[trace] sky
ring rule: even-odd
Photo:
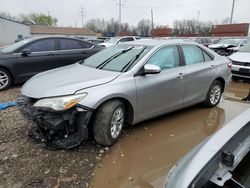
[[[190,19],[199,19],[201,21],[211,21],[215,23],[219,23],[227,17],[230,17],[233,0],[121,0],[122,4],[122,23],[126,22],[132,25],[136,25],[141,19],[151,19],[151,9],[153,9],[155,25],[167,25],[171,27],[175,20]],[[58,26],[73,26],[81,27],[82,23],[81,12],[81,7],[84,7],[84,15],[83,20],[85,24],[87,20],[94,18],[99,18],[107,20],[113,18],[118,20],[119,10],[118,4],[119,0],[0,0],[0,11],[8,12],[13,16],[17,16],[21,13],[26,14],[33,12],[39,13],[50,14],[58,19]],[[234,17],[233,21],[239,23],[250,23],[250,0],[236,0],[235,5]]]

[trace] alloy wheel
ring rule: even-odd
[[[120,107],[116,109],[113,114],[111,121],[110,131],[111,135],[112,138],[115,139],[119,136],[122,130],[123,125],[124,121],[124,112],[122,108]]]
[[[212,105],[216,105],[220,99],[221,93],[221,87],[219,85],[215,85],[212,89],[210,95],[210,101]]]
[[[2,89],[6,87],[8,85],[9,81],[8,75],[4,72],[2,71],[0,71],[0,89]]]

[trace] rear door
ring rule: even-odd
[[[17,62],[13,68],[15,76],[18,82],[23,82],[25,81],[34,75],[41,72],[54,68],[57,61],[56,44],[56,40],[53,38],[46,38],[48,39],[43,39],[37,40],[29,44],[28,44],[18,51],[17,55],[16,55],[18,64]],[[29,49],[31,53],[32,54],[22,55],[21,52],[25,49]]]
[[[194,45],[182,45],[182,50],[185,62],[185,68],[186,68],[185,72],[186,84],[184,98],[184,105],[186,106],[200,102],[204,100],[205,100],[206,94],[210,85],[212,82],[216,77],[216,66],[218,65],[214,60],[213,62],[213,57],[198,46]]]
[[[94,45],[86,42],[74,39],[63,38],[59,38],[58,41],[59,46],[58,57],[58,66],[63,66],[75,63],[78,61],[83,60],[92,55],[97,52],[93,49]]]
[[[181,59],[179,54],[179,50],[177,46],[166,46],[168,47],[163,47],[153,54],[146,63],[156,65],[160,67],[162,71],[158,74],[150,75],[145,75],[135,76],[135,80],[137,88],[137,112],[138,110],[140,120],[146,119],[155,116],[168,112],[181,107],[183,103],[183,99],[185,84],[185,79],[183,75],[184,68],[181,64]]]

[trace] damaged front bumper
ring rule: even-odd
[[[92,116],[93,110],[78,105],[66,111],[61,111],[59,112],[46,109],[38,109],[32,106],[36,101],[36,99],[25,97],[20,97],[17,101],[17,105],[20,111],[27,119],[31,120],[32,124],[32,128],[29,133],[29,137],[44,143],[46,147],[53,149],[69,149],[77,146],[81,144],[84,140],[88,139],[89,132],[88,127],[89,122]]]

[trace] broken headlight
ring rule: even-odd
[[[44,108],[49,108],[58,111],[66,110],[73,107],[74,106],[85,97],[87,96],[87,93],[85,93],[81,94],[74,95],[59,97],[47,98],[41,99],[34,104],[33,106],[35,107]]]

